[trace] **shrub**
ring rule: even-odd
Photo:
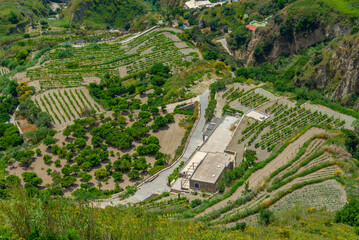
[[[35,151],[38,156],[41,155],[41,149],[37,148],[39,149],[35,149],[37,150]]]
[[[36,177],[32,178],[30,182],[33,186],[37,186],[43,183],[43,180],[39,177]]]
[[[259,218],[258,220],[261,225],[267,226],[273,222],[274,220],[274,216],[273,212],[267,209],[261,209],[259,213]]]
[[[342,209],[336,212],[335,218],[335,222],[340,223],[344,223],[348,224],[352,226],[358,226],[359,228],[359,201],[355,200],[351,200]]]
[[[138,170],[134,169],[136,170],[132,170],[132,171],[128,173],[128,177],[131,177],[129,178],[133,180],[137,178],[138,178],[140,174]]]
[[[49,164],[51,162],[52,158],[52,156],[50,155],[45,155],[43,158],[43,159],[45,163],[45,164]]]
[[[82,172],[77,175],[82,178],[81,179],[81,180],[87,182],[91,180],[92,179],[92,175],[89,174],[85,172]]]
[[[70,176],[66,176],[60,180],[60,185],[65,188],[69,187],[75,183],[77,181],[75,177]]]
[[[31,172],[23,172],[21,175],[23,178],[25,182],[30,182],[31,180],[32,179],[38,176],[36,175],[38,174]]]
[[[84,162],[81,166],[82,170],[85,171],[89,171],[93,168],[92,167],[91,163],[87,162]]]
[[[122,181],[123,179],[123,174],[120,172],[115,172],[112,174],[112,178],[113,177],[115,181]]]
[[[69,166],[64,166],[61,170],[62,173],[66,176],[66,175],[70,175],[72,171],[71,170]]]
[[[106,170],[107,169],[101,168],[97,170],[96,170],[94,174],[96,178],[96,179],[100,180],[98,179],[102,179],[106,181],[109,178],[107,177],[111,174]]]
[[[246,222],[242,222],[238,223],[238,221],[235,226],[235,229],[238,230],[244,231],[247,226]]]
[[[54,161],[55,166],[59,167],[60,165],[61,167],[61,163],[60,159],[58,159]]]
[[[193,209],[194,208],[202,204],[202,200],[198,199],[194,199],[193,202],[192,200],[190,205]]]

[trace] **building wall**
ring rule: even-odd
[[[202,190],[206,192],[211,192],[213,193],[217,191],[217,184],[214,184],[206,182],[199,181],[190,179],[190,189],[197,191],[202,191]],[[199,186],[199,188],[197,187],[196,186],[197,183]]]
[[[229,169],[233,169],[233,162],[230,162],[227,167],[223,170],[220,176],[215,183],[203,182],[205,181],[194,180],[190,179],[190,189],[197,191],[202,191],[209,192],[213,193],[217,191],[218,185],[220,182],[225,172],[229,170]],[[197,187],[196,186],[197,183],[199,186],[199,188]]]

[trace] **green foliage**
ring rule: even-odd
[[[102,179],[106,181],[108,178],[108,177],[110,174],[106,169],[102,168],[99,169],[94,172],[94,174],[97,180],[98,178],[98,180]]]
[[[130,26],[130,22],[134,19],[145,14],[149,7],[144,1],[139,0],[129,1],[131,0],[118,1],[114,0],[104,1],[97,1],[93,0],[87,1],[81,0],[73,1],[68,12],[69,16],[73,18],[74,22],[82,22],[86,26],[90,28],[97,27],[103,27],[101,28],[110,27],[121,28],[127,30]],[[82,7],[84,8],[84,14],[76,12]]]
[[[45,161],[45,164],[49,164],[51,161],[52,160],[52,156],[47,154],[47,156],[46,154],[43,158],[44,163]]]
[[[246,49],[249,42],[252,36],[252,35],[247,28],[246,29],[244,25],[239,25],[234,31],[230,33],[228,38],[227,39],[229,45],[232,50],[245,49]]]
[[[19,133],[19,131],[15,125],[9,123],[9,124],[0,123],[0,151],[2,150],[6,150],[10,148],[15,147],[22,144],[23,142],[23,140]]]
[[[146,145],[141,145],[136,148],[137,153],[140,155],[154,155],[159,151],[160,147],[158,145],[154,144],[150,144]]]
[[[71,176],[67,176],[63,177],[60,181],[61,188],[62,187],[67,188],[73,185],[77,180],[75,177]]]
[[[149,166],[149,164],[147,164],[146,159],[145,157],[139,157],[139,158],[134,160],[131,166],[135,169],[137,170],[141,170],[146,171]]]
[[[267,209],[263,209],[259,211],[259,216],[258,220],[261,225],[267,226],[273,222],[274,220],[274,213],[271,211]]]
[[[202,204],[202,200],[198,199],[195,199],[191,201],[190,205],[193,209],[194,208]]]
[[[131,177],[129,178],[133,180],[136,179],[140,176],[140,172],[137,170],[136,169],[132,170],[132,171],[128,173],[128,177]]]
[[[335,218],[335,222],[348,224],[352,226],[356,226],[359,227],[359,203],[358,201],[353,199],[354,200],[349,201],[342,209],[336,212]]]
[[[123,179],[123,174],[120,172],[115,172],[112,174],[112,178],[113,177],[115,181],[122,181]]]

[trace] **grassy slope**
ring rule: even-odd
[[[16,189],[13,194],[13,200],[0,202],[0,238],[10,238],[14,236],[32,239],[40,236],[44,239],[159,239],[281,239],[285,238],[294,239],[356,239],[353,228],[347,225],[332,223],[333,214],[326,211],[321,211],[310,213],[305,209],[293,209],[277,215],[275,220],[270,226],[266,227],[255,225],[246,228],[244,232],[224,230],[220,228],[208,228],[193,221],[179,221],[166,217],[175,209],[179,210],[189,208],[188,204],[181,199],[161,202],[165,209],[159,210],[151,204],[147,204],[142,207],[116,208],[97,209],[84,205],[80,206],[71,200],[63,199],[53,199],[45,197],[39,199],[27,198],[21,190]],[[152,207],[151,211],[146,210]]]
[[[10,30],[12,34],[16,31],[10,29],[17,28],[22,25],[30,22],[36,18],[44,16],[47,14],[49,9],[39,0],[28,0],[24,1],[14,0],[0,0],[0,34],[8,34]],[[16,24],[12,24],[9,19],[11,12],[13,12],[17,15],[18,23]]]
[[[69,8],[64,13],[65,16],[70,16],[75,23],[80,22],[84,24],[89,27],[106,27],[106,26],[123,28],[130,22],[134,19],[140,16],[145,14],[150,8],[147,3],[142,0],[131,0],[119,1],[113,0],[109,1],[99,0],[101,1],[89,0],[73,0]]]

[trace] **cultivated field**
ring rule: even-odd
[[[257,213],[260,209],[269,207],[276,211],[288,209],[299,204],[309,207],[318,208],[323,207],[333,211],[341,209],[347,201],[345,192],[339,183],[334,178],[342,174],[340,160],[351,157],[343,151],[335,151],[343,153],[333,155],[332,146],[330,142],[338,136],[332,135],[322,129],[312,128],[307,131],[296,140],[289,145],[273,159],[270,158],[263,167],[254,172],[248,177],[249,189],[244,188],[244,184],[228,197],[214,205],[209,207],[197,215],[198,220],[207,222],[211,225],[216,225],[220,224],[229,227],[233,227],[236,223],[244,220]]]
[[[84,87],[79,87],[77,88],[69,88],[58,90],[49,90],[35,96],[33,98],[36,104],[44,111],[50,114],[52,118],[54,123],[55,129],[61,129],[65,127],[69,124],[75,119],[81,118],[86,116],[89,112],[93,112],[97,113],[105,111],[100,105],[95,102],[89,94],[88,90]]]
[[[116,75],[121,77],[147,70],[155,63],[162,63],[167,65],[174,69],[184,65],[187,60],[189,61],[194,57],[199,57],[199,54],[193,49],[189,47],[177,37],[176,33],[169,30],[159,30],[150,32],[123,45],[119,42],[89,44],[82,47],[74,47],[70,44],[64,44],[47,53],[41,58],[39,66],[27,70],[26,78],[34,82],[39,82],[40,88],[44,90],[68,87],[75,87],[88,84],[91,82],[98,82],[98,78],[107,74]]]
[[[66,165],[72,167],[79,164],[73,160],[70,161],[60,157],[58,155],[51,152],[51,148],[42,143],[37,148],[41,150],[42,154],[34,156],[33,161],[28,167],[24,167],[18,162],[14,163],[11,167],[7,169],[8,174],[14,174],[18,176],[22,179],[21,174],[24,172],[33,172],[43,179],[43,183],[39,186],[43,187],[48,184],[52,184],[54,180],[52,175],[48,174],[46,170],[51,169],[53,173],[54,171],[61,172],[61,169]],[[175,121],[164,128],[157,131],[150,131],[147,135],[153,135],[159,138],[160,144],[160,152],[170,155],[170,159],[174,157],[177,148],[180,144],[186,130],[182,127],[179,126],[179,122],[185,117],[182,115],[175,115]],[[109,154],[108,159],[100,162],[100,164],[86,172],[93,177],[89,182],[88,180],[89,185],[97,187],[100,181],[102,184],[101,190],[111,190],[115,189],[116,183],[113,177],[110,176],[106,181],[96,179],[94,172],[101,168],[106,168],[105,166],[109,164],[113,165],[114,162],[119,159],[119,156],[136,153],[136,147],[141,145],[141,141],[135,141],[131,147],[127,149],[121,149],[109,144],[106,151],[109,153],[113,152],[113,154]],[[138,179],[132,180],[130,178],[127,174],[123,173],[123,180],[118,182],[120,188],[125,189],[126,186],[131,186],[136,182],[149,176],[149,172],[143,171]],[[65,146],[72,143],[76,139],[74,136],[64,137],[62,131],[54,136],[57,145],[61,146]],[[77,180],[73,186],[64,189],[66,196],[71,196],[71,192],[79,188],[81,183],[86,183],[75,173],[69,175],[75,177]],[[151,167],[155,166],[156,160],[154,156],[145,156],[146,160],[146,163],[151,165]],[[86,145],[91,148],[92,144],[92,137],[89,133],[85,133]],[[48,163],[44,163],[44,156],[46,155],[52,156],[52,160]],[[107,112],[104,117],[111,117],[112,112]],[[55,160],[59,160],[60,164],[55,166]],[[126,116],[127,123],[132,123]],[[76,153],[74,157],[76,159]]]
[[[6,75],[6,74],[10,73],[10,70],[8,68],[4,67],[0,67],[0,76]]]

